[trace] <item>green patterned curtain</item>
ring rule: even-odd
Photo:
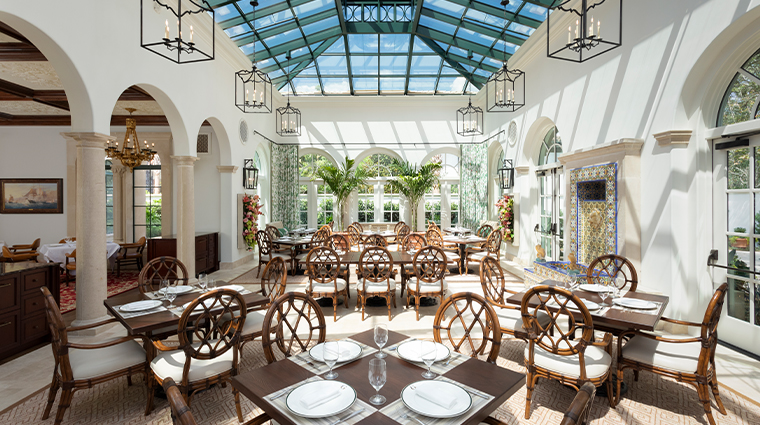
[[[270,142],[271,156],[270,174],[271,178],[271,216],[268,221],[282,221],[284,226],[289,229],[296,228],[299,222],[298,217],[299,172],[298,167],[298,145],[278,145]]]
[[[481,221],[487,219],[488,203],[488,180],[487,147],[485,142],[477,144],[462,145],[460,153],[460,214],[462,226],[473,230],[477,229]]]

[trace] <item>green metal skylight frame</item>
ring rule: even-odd
[[[257,66],[271,78],[273,86],[284,93],[289,91],[293,95],[413,95],[418,94],[459,95],[482,89],[491,74],[500,68],[546,18],[554,0],[511,0],[506,13],[497,1],[479,0],[259,0],[254,27],[252,10],[248,0],[207,0],[216,13],[217,23],[250,59],[255,41]],[[403,52],[383,49],[383,41],[400,40],[405,48]],[[367,40],[360,52],[355,50],[357,34]],[[371,34],[377,39],[377,48],[372,52],[367,52],[366,46],[372,46]],[[433,70],[434,57],[441,58],[437,70]],[[378,67],[376,73],[368,73],[368,65]],[[290,70],[284,56],[291,52]],[[404,34],[409,42],[402,42]],[[425,71],[420,73],[415,64]]]

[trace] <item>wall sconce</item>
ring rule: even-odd
[[[514,170],[513,163],[511,159],[504,159],[503,162],[502,167],[497,170],[498,174],[500,186],[501,190],[507,190],[512,188],[514,183]]]
[[[243,185],[245,189],[255,190],[257,188],[258,180],[258,169],[254,165],[253,159],[244,159],[243,176]]]

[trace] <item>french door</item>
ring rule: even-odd
[[[718,250],[718,260],[714,263],[729,266],[728,270],[713,268],[713,281],[716,287],[724,282],[728,282],[728,290],[719,327],[719,339],[756,354],[760,353],[760,135],[749,139],[749,145],[721,149],[718,143],[713,153],[713,248]]]
[[[546,253],[546,260],[559,261],[564,261],[564,231],[565,187],[564,183],[565,179],[562,167],[555,167],[537,171],[539,190],[539,222],[536,227],[536,233],[542,247]]]

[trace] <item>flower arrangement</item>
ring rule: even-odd
[[[498,230],[502,230],[503,238],[512,242],[514,233],[514,224],[513,205],[514,201],[513,197],[505,194],[503,198],[496,202],[495,206],[498,208],[499,218],[500,224]]]
[[[261,205],[259,195],[250,196],[246,194],[243,198],[243,237],[247,246],[247,250],[252,251],[257,245],[256,236],[258,229],[257,219],[259,215],[264,215],[261,211],[262,203]]]

